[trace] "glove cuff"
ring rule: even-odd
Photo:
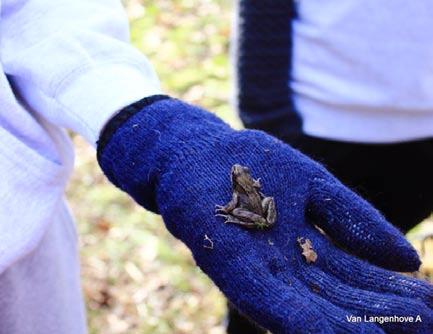
[[[196,154],[204,149],[211,150],[214,144],[219,142],[220,137],[233,130],[225,123],[214,115],[202,109],[164,95],[156,95],[141,100],[123,109],[108,122],[102,133],[97,146],[97,156],[99,165],[109,180],[119,188],[126,192],[145,208],[158,213],[158,206],[156,202],[156,195],[161,176],[166,173],[174,173],[177,168],[188,168],[183,165],[189,156]]]
[[[166,95],[154,95],[152,96],[146,97],[122,109],[110,119],[104,127],[97,142],[97,159],[100,163],[102,153],[105,147],[110,140],[113,136],[117,129],[121,127],[126,121],[134,115],[155,102],[171,98]]]

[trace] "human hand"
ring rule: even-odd
[[[125,109],[108,124],[98,145],[98,160],[107,177],[144,207],[161,214],[169,231],[189,247],[197,264],[216,284],[237,308],[259,324],[275,333],[431,333],[433,329],[433,288],[426,283],[386,270],[411,271],[418,269],[420,263],[417,254],[399,231],[391,225],[368,203],[346,188],[320,165],[278,140],[262,132],[248,130],[236,131],[208,112],[173,99],[152,96]],[[230,171],[234,164],[247,165],[253,178],[260,178],[262,194],[274,197],[277,215],[275,225],[262,229],[250,229],[237,224],[224,223],[225,218],[215,217],[215,205],[223,205],[229,202],[233,193]],[[351,316],[420,316],[423,322],[387,323],[380,325],[372,323],[352,323],[347,319]],[[309,263],[303,255],[299,241],[309,239],[318,258]]]

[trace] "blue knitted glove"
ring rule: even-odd
[[[128,193],[143,207],[161,214],[169,231],[189,247],[197,264],[216,284],[237,308],[259,324],[275,333],[384,333],[433,333],[433,289],[428,284],[375,266],[402,271],[415,271],[420,263],[416,253],[403,236],[366,202],[343,186],[320,165],[278,140],[262,132],[249,130],[236,131],[209,112],[161,95],[142,100],[123,110],[109,122],[98,143],[98,160],[107,177],[117,186]],[[228,203],[232,195],[230,172],[232,166],[237,163],[249,167],[253,177],[261,180],[263,194],[274,197],[277,211],[277,221],[271,228],[262,230],[249,229],[233,224],[225,224],[223,218],[215,216],[215,205]],[[349,315],[394,316],[420,316],[423,322],[385,323],[381,326],[371,323],[351,323],[348,319]],[[318,257],[315,262],[307,263],[297,238],[309,239]],[[326,238],[314,225],[326,232]]]

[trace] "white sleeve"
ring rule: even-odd
[[[31,108],[53,123],[79,133],[94,145],[102,128],[110,117],[121,108],[144,97],[161,93],[158,79],[152,67],[144,56],[129,44],[129,33],[127,17],[120,0],[1,0],[1,15],[0,26],[1,30],[0,49],[2,65],[14,89]]]

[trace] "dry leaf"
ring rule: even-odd
[[[317,253],[314,251],[313,246],[310,240],[308,239],[304,239],[303,237],[299,237],[298,236],[297,241],[300,246],[302,250],[302,254],[305,258],[308,264],[309,263],[314,263],[317,259]]]

